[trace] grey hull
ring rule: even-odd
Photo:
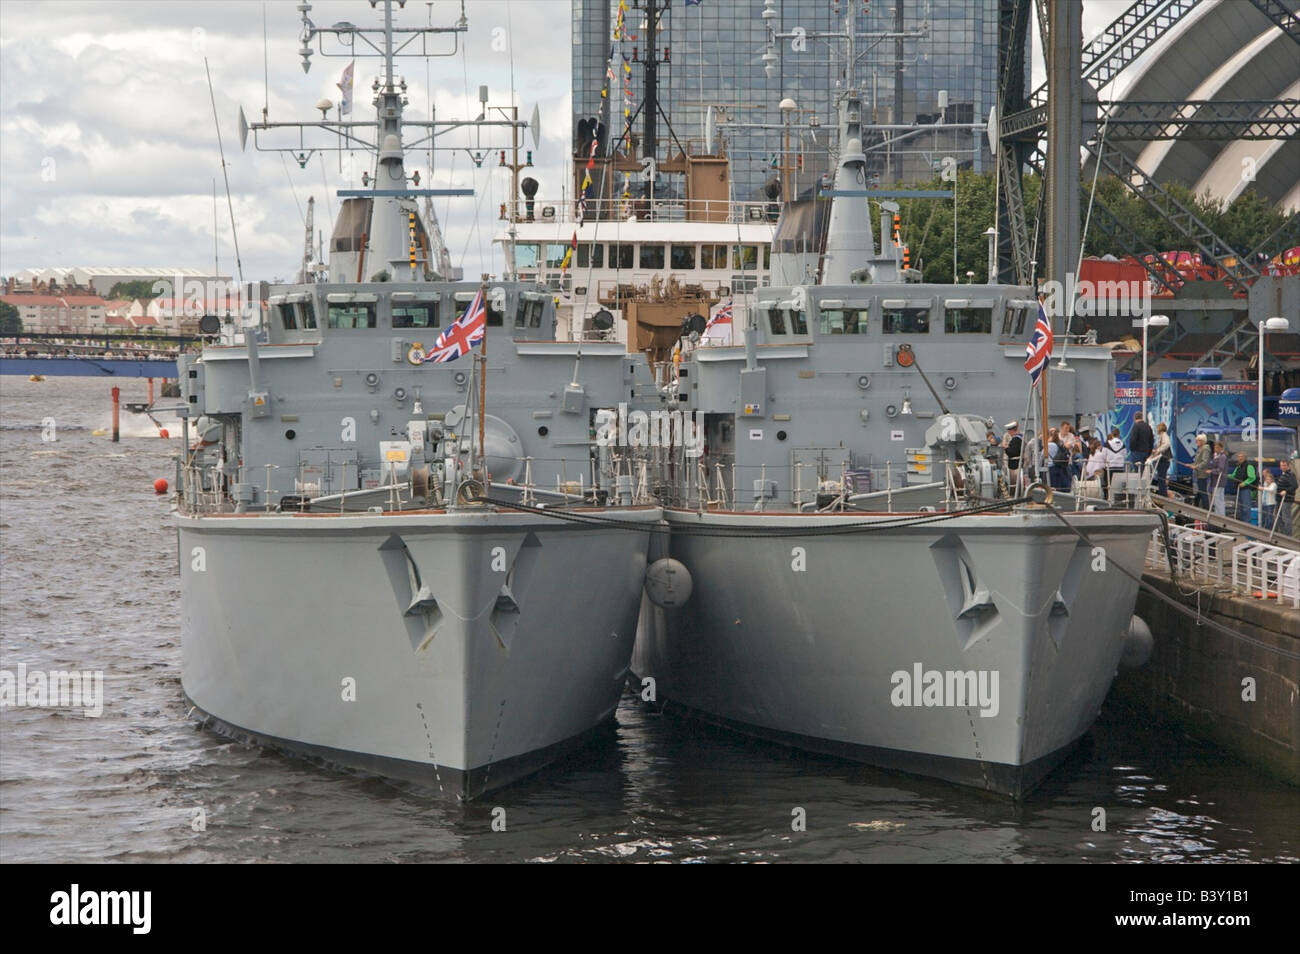
[[[819,516],[695,514],[667,511],[669,523],[751,528],[755,536],[743,539],[673,532],[670,549],[694,577],[694,594],[681,609],[666,611],[644,601],[632,667],[638,679],[653,678],[656,701],[752,734],[816,751],[949,780],[1017,797],[1036,785],[1092,724],[1112,682],[1136,599],[1137,582],[1119,570],[1139,575],[1155,517],[1135,512],[1095,512],[1068,517],[1090,538],[1087,544],[1049,513],[1028,511],[1009,515],[962,515],[924,526],[853,535],[816,535],[817,528],[867,519],[862,515],[831,519]],[[808,536],[762,536],[771,527],[808,528]],[[923,690],[930,672],[945,680],[936,693]],[[983,675],[991,693],[966,692]]]
[[[471,770],[464,770],[427,762],[401,759],[344,750],[280,738],[233,725],[206,712],[186,696],[192,708],[190,716],[204,727],[228,738],[277,750],[287,755],[305,760],[329,769],[352,771],[398,783],[405,783],[422,792],[436,792],[467,801],[503,787],[535,773],[598,740],[603,731],[615,724],[612,715],[600,724],[578,735],[549,746]]]
[[[477,797],[544,765],[612,715],[627,674],[644,574],[649,531],[659,512],[635,509],[610,514],[647,525],[647,530],[583,527],[533,515],[486,512],[178,518],[182,590],[182,683],[187,698],[216,728],[336,765],[401,779],[462,798]],[[575,596],[574,580],[586,565],[599,574],[598,584]]]

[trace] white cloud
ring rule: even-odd
[[[250,120],[259,119],[265,101],[272,121],[314,120],[319,99],[339,100],[337,82],[347,60],[315,55],[305,76],[298,55],[299,14],[293,2],[265,3],[268,77],[263,75],[263,3],[220,1],[176,4],[109,2],[0,5],[0,274],[43,265],[158,263],[208,268],[213,252],[213,179],[219,191],[218,226],[223,270],[233,271],[234,257],[203,57],[211,70],[246,277],[269,278],[291,275],[301,255],[302,225],[299,209],[316,196],[316,228],[329,238],[337,188],[360,187],[359,172],[372,166],[363,153],[354,154],[357,181],[344,181],[335,154],[317,153],[303,170],[272,152],[240,151],[236,118],[241,104]],[[466,7],[471,29],[456,56],[430,57],[427,68],[438,120],[473,118],[479,111],[478,86],[488,85],[492,105],[509,105],[513,43],[513,76],[521,118],[528,119],[536,102],[542,111],[543,141],[538,149],[525,132],[520,148],[533,150],[544,192],[559,194],[569,143],[569,0],[471,0]],[[491,268],[491,237],[498,227],[497,206],[508,198],[509,175],[498,167],[495,150],[509,143],[507,131],[458,131],[439,135],[439,147],[465,146],[487,156],[476,169],[467,150],[438,152],[431,182],[427,151],[408,154],[408,168],[421,170],[421,186],[475,187],[475,199],[438,199],[436,208],[455,262],[463,260],[467,275]],[[381,22],[376,10],[360,2],[315,2],[309,15],[319,27],[346,20],[365,27]],[[422,57],[397,61],[409,85],[408,119],[428,118],[426,62]],[[357,58],[353,120],[373,118],[370,83],[380,70],[380,60]],[[410,3],[394,13],[397,26],[426,24],[429,5]],[[436,24],[449,25],[459,14],[459,3],[439,2],[432,7]],[[446,34],[430,41],[429,51],[452,51],[458,38]],[[263,143],[297,144],[296,133],[280,129]],[[308,145],[334,145],[335,138],[315,129]],[[492,48],[498,35],[507,48]]]
[[[300,22],[295,2],[105,2],[0,3],[0,275],[31,266],[148,263],[207,268],[212,260],[212,188],[224,189],[202,56],[208,57],[225,148],[246,277],[289,276],[301,258],[302,226],[299,209],[310,194],[317,198],[316,228],[329,236],[336,188],[361,185],[340,176],[335,155],[317,153],[304,170],[272,153],[239,150],[236,117],[241,104],[251,121],[258,118],[266,100],[272,121],[310,120],[319,99],[339,100],[336,84],[347,60],[315,56],[305,76],[297,53]],[[399,60],[398,70],[410,84],[408,118],[426,119],[431,85],[438,120],[473,118],[479,111],[478,86],[488,85],[492,105],[508,105],[512,78],[521,119],[529,119],[536,102],[542,114],[542,142],[535,148],[526,132],[520,148],[533,150],[540,197],[552,202],[569,193],[571,14],[570,0],[472,0],[465,5],[471,28],[456,56]],[[490,251],[500,203],[508,199],[509,175],[498,166],[495,152],[510,141],[503,130],[477,134],[462,130],[440,136],[439,145],[464,148],[438,154],[431,178],[427,151],[408,156],[409,168],[421,170],[421,185],[474,187],[475,199],[438,199],[436,209],[454,259],[471,275],[501,267]],[[378,23],[378,12],[359,0],[314,2],[310,17],[322,27],[345,19],[364,27]],[[380,61],[358,58],[353,119],[371,118],[370,85]],[[1084,12],[1087,38],[1127,5],[1126,0],[1089,0]],[[234,257],[223,193],[217,216],[223,266],[229,269]],[[429,5],[412,1],[394,15],[399,27],[427,22]],[[446,25],[459,16],[459,3],[439,1],[432,8],[436,22]],[[447,34],[431,41],[430,50],[449,51],[455,40]],[[269,76],[263,80],[263,11]],[[289,130],[279,130],[275,142],[297,142]],[[310,143],[325,145],[333,139],[317,131]],[[482,166],[474,167],[471,151],[484,156]],[[370,165],[357,153],[356,171]]]

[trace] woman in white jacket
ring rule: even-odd
[[[1085,493],[1094,496],[1104,496],[1105,469],[1107,456],[1103,451],[1101,442],[1094,438],[1088,442],[1085,451],[1087,455],[1083,467],[1082,478],[1085,484]]]
[[[1108,490],[1111,477],[1115,474],[1124,471],[1126,459],[1125,448],[1118,427],[1112,429],[1101,450],[1101,456],[1104,462],[1104,469],[1102,473],[1103,485],[1103,492]]]

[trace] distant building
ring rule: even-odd
[[[183,283],[195,282],[224,286],[233,281],[229,275],[215,275],[203,269],[168,267],[74,267],[29,268],[18,272],[12,277],[19,286],[30,286],[32,282],[83,287],[101,295],[109,294],[114,285],[122,282],[145,281],[151,282],[166,281],[174,283],[179,278]]]
[[[1267,104],[1300,99],[1300,68],[1295,35],[1280,30],[1267,14],[1248,3],[1199,4],[1187,11],[1156,45],[1123,74],[1127,84],[1118,98],[1122,101],[1207,101],[1252,117],[1271,115]],[[1274,139],[1205,139],[1194,122],[1185,134],[1173,139],[1118,144],[1146,173],[1161,182],[1176,181],[1189,185],[1197,196],[1207,192],[1229,203],[1250,187],[1284,211],[1300,210],[1300,138]],[[1288,0],[1285,5],[1294,16],[1300,5]],[[1281,251],[1283,246],[1269,249],[1270,253]]]
[[[830,165],[827,149],[836,147],[835,95],[842,82],[842,57],[832,55],[826,39],[780,40],[774,48],[775,62],[765,60],[768,22],[781,34],[842,32],[845,11],[857,11],[858,57],[855,72],[872,123],[914,128],[873,132],[865,143],[870,177],[883,183],[911,183],[935,177],[947,155],[979,172],[993,167],[984,128],[998,93],[999,11],[1009,0],[893,0],[865,5],[856,0],[784,0],[774,5],[776,18],[763,19],[764,0],[705,0],[697,4],[670,3],[652,47],[658,51],[658,101],[668,120],[658,118],[658,159],[677,154],[680,145],[695,154],[716,154],[722,145],[731,160],[731,198],[738,201],[759,199],[766,182],[779,177],[785,135],[778,103],[787,96],[795,101],[803,124],[815,116],[820,128],[793,132],[788,158],[799,191],[807,191]],[[622,136],[625,82],[633,115],[645,100],[645,61],[648,38],[642,0],[627,3],[624,24],[629,37],[613,43],[619,0],[573,0],[572,69],[575,155],[583,143],[577,122],[595,117],[606,126],[606,149]],[[602,97],[612,52],[615,77],[609,97]],[[900,29],[913,35],[895,40],[870,37]],[[640,140],[644,117],[633,118],[632,134]],[[714,139],[707,140],[710,112]]]
[[[36,333],[88,333],[104,330],[107,324],[107,301],[96,295],[60,294],[30,294],[17,293],[0,296],[0,300],[17,308],[24,332]]]

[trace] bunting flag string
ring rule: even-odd
[[[564,257],[561,264],[561,278],[565,277],[569,268],[578,243],[578,235],[575,229],[569,246],[566,250]]]
[[[598,146],[598,139],[593,137],[581,187],[578,205],[578,212],[579,226],[585,224],[586,208],[588,191],[592,184],[591,173],[595,166],[595,157]]]

